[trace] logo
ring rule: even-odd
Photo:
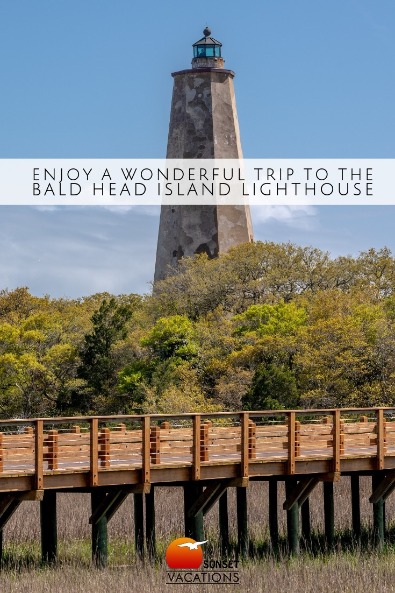
[[[171,542],[166,551],[166,561],[169,568],[175,570],[192,569],[196,570],[199,569],[203,562],[203,552],[201,546],[207,542],[207,540],[198,542],[191,538],[186,537],[182,537]]]
[[[228,560],[204,559],[203,548],[207,541],[197,541],[188,537],[181,537],[172,541],[167,548],[165,556],[168,569],[166,577],[166,584],[240,584],[240,577],[237,560]]]

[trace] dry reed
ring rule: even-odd
[[[165,567],[160,558],[156,565],[142,564],[136,559],[133,547],[133,511],[132,496],[128,498],[109,523],[110,565],[107,570],[97,570],[90,565],[90,527],[88,523],[90,512],[90,497],[86,494],[58,494],[59,567],[53,568],[41,568],[39,562],[39,504],[32,502],[24,502],[4,529],[5,570],[0,576],[0,593],[47,593],[97,593],[115,592],[120,593],[171,591],[175,586],[165,584]],[[305,554],[299,559],[277,561],[268,557],[248,561],[241,567],[241,590],[276,593],[295,591],[302,593],[353,592],[365,593],[395,591],[395,554],[389,546],[380,554],[374,550],[368,553],[357,550],[341,553],[341,549],[327,556],[312,557]],[[156,491],[156,526],[159,556],[163,556],[164,547],[175,537],[183,534],[183,505],[181,488],[158,487]],[[266,482],[255,482],[248,487],[249,527],[251,540],[256,543],[268,541],[268,487]],[[338,532],[351,529],[351,502],[349,478],[342,478],[335,486],[335,504],[336,528]],[[318,486],[309,499],[314,532],[322,532],[324,523],[323,513],[322,488]],[[364,476],[361,480],[361,507],[363,524],[368,528],[371,524],[371,506],[368,500],[371,490],[371,479]],[[217,536],[218,513],[215,507],[207,516],[205,521],[207,537],[213,543]],[[230,538],[236,540],[235,490],[229,490]],[[285,535],[286,514],[282,509],[284,492],[282,486],[279,490],[280,531]],[[386,503],[387,524],[391,526],[395,502],[391,496]],[[212,591],[214,585],[200,585],[198,591]],[[237,590],[238,586],[222,585],[220,591]],[[181,585],[184,591],[195,590],[195,586]]]

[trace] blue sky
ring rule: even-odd
[[[226,66],[236,72],[235,85],[244,156],[260,158],[353,158],[394,158],[395,84],[393,73],[395,6],[393,0],[331,0],[268,0],[237,2],[226,0],[200,4],[176,0],[141,2],[121,0],[20,0],[14,2],[0,1],[0,64],[1,88],[0,158],[152,158],[165,156],[172,87],[170,72],[189,67],[192,54],[191,44],[201,37],[204,26],[209,23],[214,37],[222,42]],[[158,209],[129,209],[73,208],[45,209],[0,207],[0,289],[28,285],[34,294],[76,297],[101,291],[118,292],[148,292],[153,275],[159,213]],[[253,210],[255,237],[262,240],[292,241],[317,246],[339,255],[387,245],[395,252],[392,207],[320,207],[295,211],[288,208]]]

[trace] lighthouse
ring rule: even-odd
[[[167,149],[167,159],[242,159],[242,152],[233,81],[235,72],[224,68],[224,60],[222,56],[222,44],[211,36],[211,30],[207,27],[203,30],[204,37],[193,44],[192,68],[172,73],[174,81]],[[216,206],[188,205],[166,206],[161,207],[154,281],[161,280],[174,271],[180,259],[204,252],[211,259],[227,251],[233,246],[254,240],[249,207],[245,205],[222,205]]]

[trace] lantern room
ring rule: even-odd
[[[193,45],[193,57],[192,64],[194,68],[211,67],[223,67],[224,62],[221,55],[222,44],[211,36],[211,30],[207,27],[203,30],[204,37],[195,43]]]

